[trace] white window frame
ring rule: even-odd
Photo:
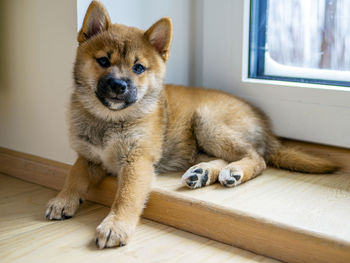
[[[247,100],[260,108],[269,116],[272,121],[274,129],[277,135],[288,138],[338,146],[345,147],[350,147],[350,88],[347,87],[280,81],[252,79],[248,78],[249,34],[249,0],[224,0],[218,1],[205,0],[197,3],[203,11],[202,60],[202,86],[224,90]]]

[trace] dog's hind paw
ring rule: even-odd
[[[194,166],[187,170],[183,176],[182,177],[182,184],[192,189],[202,187],[208,184],[209,184],[210,173],[210,169],[208,168],[200,167],[204,165],[199,164]]]
[[[225,168],[221,170],[219,174],[219,178],[218,179],[221,184],[222,185],[226,187],[232,187],[241,184],[242,180],[244,176],[243,171],[232,169]]]

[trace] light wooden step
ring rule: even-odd
[[[344,170],[334,175],[306,175],[269,168],[259,177],[236,188],[224,188],[217,184],[200,189],[190,190],[181,186],[180,181],[181,173],[162,175],[158,176],[147,206],[144,212],[144,217],[228,244],[288,262],[350,262],[350,197],[349,150],[336,148],[316,146],[308,144],[301,144],[306,149],[338,160],[346,165]],[[4,149],[0,149],[0,171],[20,178],[59,190],[69,169],[68,165]],[[115,185],[115,178],[107,178],[99,187],[91,191],[89,199],[99,203],[110,205],[114,197]]]

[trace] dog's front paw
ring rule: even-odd
[[[182,184],[192,189],[202,187],[208,184],[209,182],[210,175],[211,171],[209,166],[208,168],[205,163],[201,163],[201,164],[196,165],[187,170],[183,176],[182,177]]]
[[[220,171],[218,180],[223,186],[227,187],[231,187],[239,185],[242,182],[244,175],[243,171],[239,169],[231,168],[225,168]]]
[[[130,236],[136,228],[136,222],[135,224],[119,221],[115,215],[108,215],[96,229],[96,245],[101,249],[111,247],[120,247],[126,245]]]
[[[78,195],[69,194],[65,194],[61,193],[58,196],[52,199],[48,202],[46,213],[45,212],[46,219],[51,220],[57,220],[68,219],[72,217],[75,213],[79,206],[79,205],[82,201],[79,197]]]

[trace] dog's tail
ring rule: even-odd
[[[312,173],[319,174],[330,173],[335,171],[340,168],[337,164],[330,160],[312,155],[304,152],[299,149],[281,145],[271,156],[270,161],[269,159],[269,164],[275,167],[303,173]]]

